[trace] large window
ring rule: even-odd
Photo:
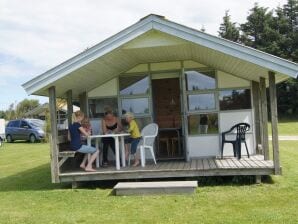
[[[219,96],[220,110],[227,110],[246,109],[250,109],[251,107],[251,101],[250,90],[248,89],[240,89],[236,90],[221,90]]]
[[[150,113],[149,99],[150,87],[149,77],[146,75],[140,75],[134,76],[130,75],[132,76],[120,76],[119,79],[119,92],[121,101],[121,111],[122,115],[126,113],[127,112],[131,112],[137,116],[148,116]]]
[[[140,114],[148,114],[149,112],[149,105],[148,98],[127,98],[121,100],[122,102],[122,114],[124,114],[127,112],[131,112],[135,114],[135,115]]]
[[[215,71],[199,71],[194,70],[185,72],[187,94],[188,112],[189,113],[188,120],[188,129],[190,135],[195,135],[214,134],[218,133],[218,110],[216,100],[216,96],[217,92],[216,87],[216,78]]]
[[[105,115],[104,114],[106,108],[111,108],[116,116],[118,112],[118,108],[117,99],[116,97],[112,97],[113,98],[90,99],[89,100],[89,117],[92,118],[101,118]]]
[[[216,113],[207,113],[205,114],[189,115],[188,118],[188,130],[190,135],[196,135],[201,134],[199,135],[210,134],[217,134],[218,132],[218,114]]]
[[[188,105],[189,111],[193,111],[208,110],[216,110],[215,101],[214,93],[207,93],[209,94],[204,94],[188,95]]]
[[[143,76],[134,76],[120,77],[119,80],[120,95],[131,95],[144,94],[148,94],[149,92],[149,80],[148,76],[147,76],[141,75]]]
[[[201,72],[193,70],[194,71],[189,71],[185,72],[186,76],[186,80],[187,90],[189,91],[194,90],[198,90],[215,89],[216,87],[215,71],[207,71]]]

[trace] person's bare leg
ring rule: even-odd
[[[135,158],[134,163],[132,166],[134,166],[134,167],[139,165],[140,163],[140,153],[138,149],[136,153],[135,152],[134,160]]]
[[[85,169],[85,171],[96,171],[96,170],[92,168],[92,165],[95,160],[97,157],[99,153],[99,150],[96,150],[96,152],[94,152],[91,156],[90,160],[87,165]]]
[[[88,154],[85,154],[83,159],[80,165],[80,168],[85,169],[86,167],[86,163],[88,158]]]

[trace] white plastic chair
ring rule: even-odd
[[[142,138],[142,140],[139,145],[140,150],[141,164],[142,167],[145,167],[146,160],[145,155],[146,154],[145,151],[147,149],[150,151],[155,164],[156,164],[156,161],[154,152],[153,148],[155,139],[158,133],[158,125],[155,123],[151,123],[144,127],[141,132]]]

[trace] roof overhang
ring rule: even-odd
[[[276,81],[280,82],[290,77],[298,77],[298,65],[295,63],[231,41],[210,35],[167,20],[162,17],[154,15],[150,15],[115,35],[46,72],[27,82],[23,86],[28,94],[41,95],[48,96],[47,89],[51,86],[56,86],[57,97],[62,97],[68,89],[72,89],[74,94],[78,94],[82,92],[91,90],[103,83],[141,63],[147,63],[167,61],[188,60],[192,60],[248,80],[259,81],[260,77],[268,78],[268,71],[276,72]]]

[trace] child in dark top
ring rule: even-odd
[[[84,128],[81,125],[81,123],[84,118],[84,113],[80,111],[77,111],[73,113],[73,123],[69,126],[69,130],[68,134],[70,142],[71,149],[78,152],[83,153],[85,154],[84,158],[81,164],[80,163],[80,167],[86,171],[96,171],[96,170],[92,168],[92,165],[99,153],[99,151],[95,148],[91,146],[83,145],[81,139],[81,134],[85,135],[87,138],[90,134],[86,132]],[[92,154],[89,162],[87,161],[88,157],[88,153]]]

